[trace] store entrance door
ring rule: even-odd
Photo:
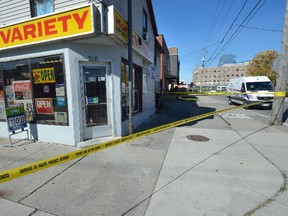
[[[110,77],[107,72],[108,65],[92,64],[86,64],[81,66],[83,76],[84,104],[85,115],[84,122],[84,140],[100,137],[108,136],[112,136],[111,109],[111,104],[109,87],[109,83]]]

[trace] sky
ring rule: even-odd
[[[253,59],[257,53],[271,49],[280,52],[285,12],[286,0],[152,0],[156,22],[158,30],[158,34],[163,34],[168,47],[178,47],[178,52],[180,63],[180,80],[184,80],[189,84],[192,80],[192,74],[194,69],[198,67],[202,67],[202,61],[204,57],[205,67],[218,67],[219,57],[225,54],[231,54],[236,56],[236,62],[241,62]]]

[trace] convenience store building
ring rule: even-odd
[[[96,5],[91,3],[78,6],[11,24],[0,27],[0,137],[9,137],[5,113],[5,107],[22,105],[24,106],[31,138],[42,141],[60,143],[74,146],[83,141],[103,137],[118,137],[128,134],[128,118],[129,108],[127,27],[126,14],[121,14],[116,5],[106,6],[102,4]],[[140,26],[142,26],[142,12],[146,14],[146,19],[145,29],[133,27],[133,34],[134,114],[134,128],[155,113],[155,88],[154,39],[157,32],[151,1],[137,1],[137,8],[134,2],[133,8],[141,10]],[[22,138],[22,133],[14,137]]]

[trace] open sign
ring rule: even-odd
[[[35,100],[36,110],[37,114],[54,114],[53,107],[53,103],[52,98],[36,98]]]

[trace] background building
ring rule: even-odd
[[[174,88],[179,82],[179,76],[180,66],[180,62],[178,54],[178,47],[171,47],[170,49],[169,47],[170,59],[170,76],[171,78],[169,80],[169,90]]]
[[[177,77],[171,76],[170,71],[170,57],[169,50],[166,43],[165,38],[163,34],[159,34],[156,38],[158,42],[162,48],[162,52],[160,55],[160,89],[166,91],[168,90],[169,80],[173,79],[172,80],[176,78]]]
[[[193,74],[193,79],[194,89],[196,85],[196,87],[199,91],[199,87],[201,86],[205,88],[206,87],[210,88],[215,87],[219,85],[227,85],[230,79],[236,78],[245,76],[247,72],[247,68],[248,62],[243,62],[245,63],[225,64],[221,67],[211,68],[198,68],[194,69]]]

